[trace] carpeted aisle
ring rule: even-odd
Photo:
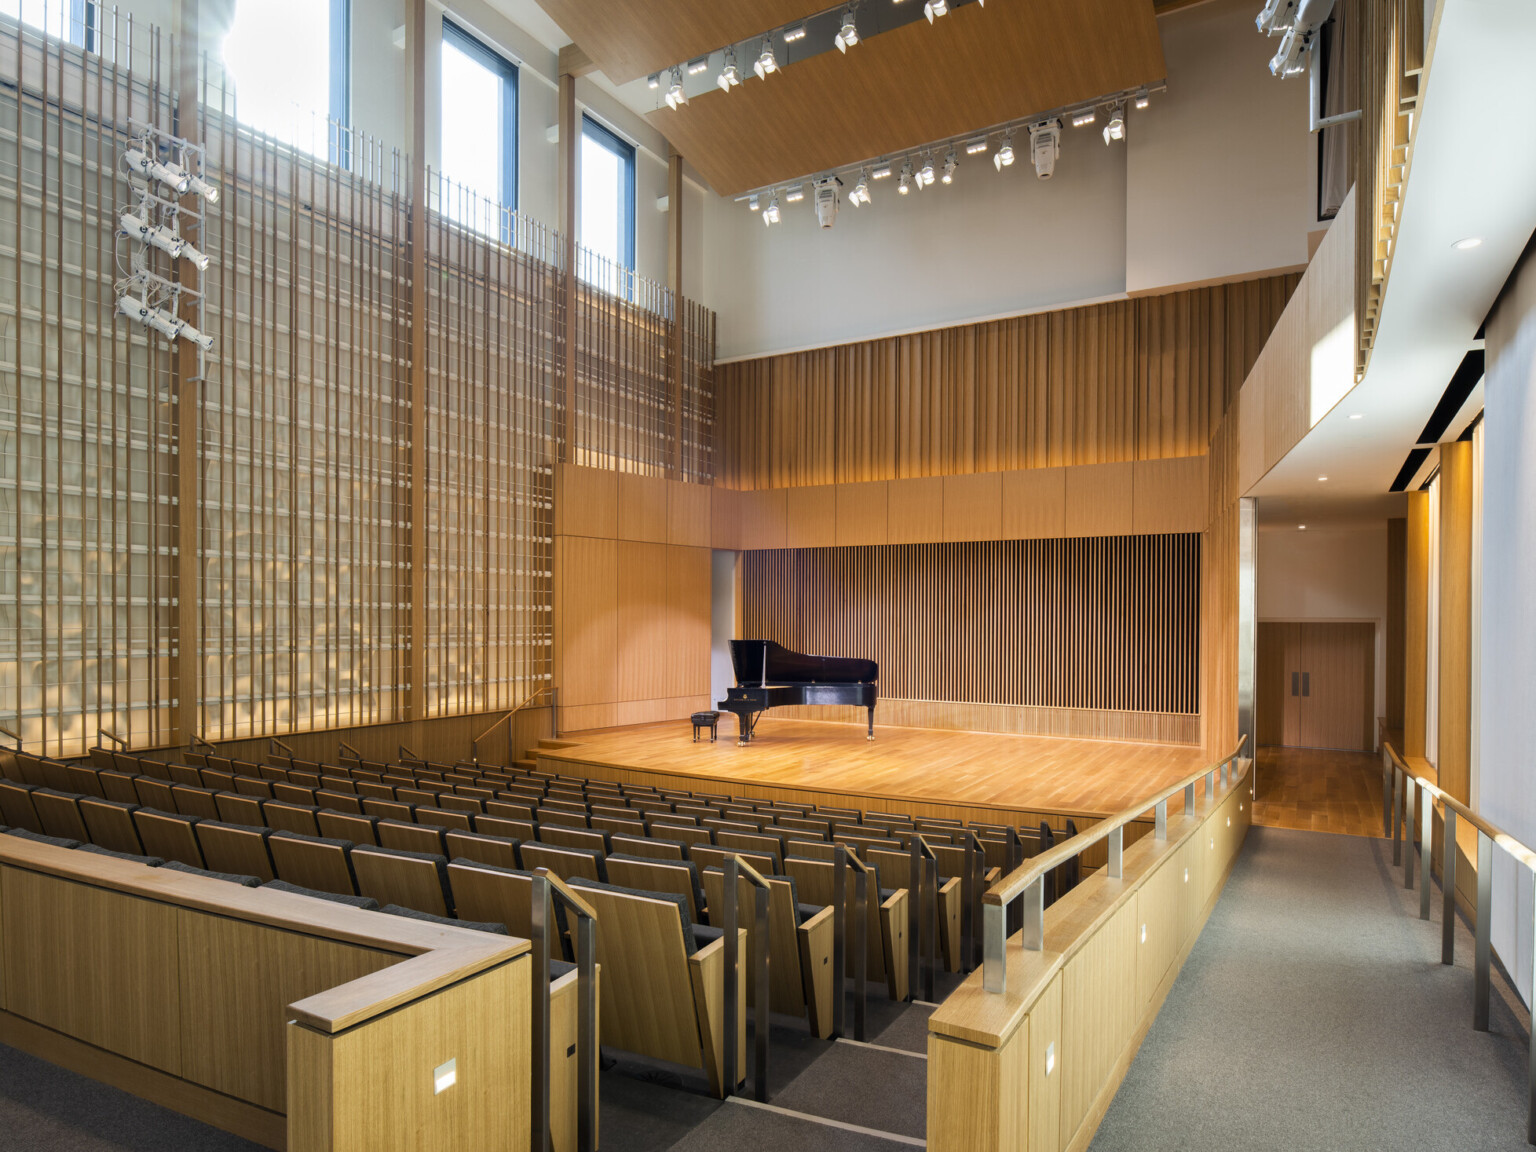
[[[1419,893],[1403,891],[1401,869],[1391,869],[1391,843],[1350,836],[1255,827],[1224,893],[1140,1049],[1091,1146],[1098,1152],[1229,1152],[1233,1149],[1339,1152],[1387,1150],[1525,1150],[1527,1030],[1502,999],[1496,974],[1490,1034],[1471,1029],[1471,936],[1458,924],[1456,967],[1441,966],[1440,892],[1434,889],[1432,922],[1418,920]]]

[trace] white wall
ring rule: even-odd
[[[1168,67],[1168,91],[1154,96],[1149,110],[1129,112],[1126,144],[1104,145],[1098,127],[1066,129],[1054,180],[1039,182],[1024,158],[999,175],[986,157],[962,162],[955,184],[900,198],[891,180],[877,183],[874,204],[854,211],[844,206],[833,230],[820,232],[809,201],[785,207],[783,223],[769,229],[742,204],[714,199],[706,216],[704,300],[719,313],[719,358],[756,356],[1063,306],[1207,279],[1250,276],[1306,263],[1308,231],[1315,229],[1315,146],[1307,130],[1306,80],[1276,81],[1266,67],[1276,43],[1256,34],[1252,0],[1213,0],[1159,19]]]
[[[1532,755],[1532,701],[1536,699],[1536,259],[1529,251],[1488,321],[1483,464],[1480,699],[1478,740],[1478,809],[1526,845],[1536,845],[1536,761]],[[1495,948],[1528,1004],[1531,1000],[1531,882],[1529,874],[1495,849],[1492,937]]]
[[[738,552],[726,550],[715,550],[712,555],[711,656],[711,705],[725,699],[729,688],[736,683],[729,642],[735,635],[736,595],[736,570],[740,557]]]
[[[1128,123],[1126,288],[1131,293],[1307,263],[1307,232],[1323,226],[1316,222],[1316,141],[1308,132],[1308,82],[1305,76],[1279,80],[1269,74],[1267,63],[1279,42],[1258,35],[1252,23],[1258,5],[1242,0],[1218,0],[1169,13],[1159,19],[1168,71],[1168,91],[1154,98],[1149,110],[1130,113]]]
[[[1353,526],[1313,526],[1304,531],[1290,527],[1260,527],[1257,572],[1257,608],[1259,621],[1371,621],[1375,623],[1375,715],[1379,717],[1386,713],[1385,632],[1387,613],[1387,533],[1385,522]]]

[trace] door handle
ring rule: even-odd
[[[1310,695],[1310,689],[1309,680],[1310,674],[1304,672],[1302,675],[1302,696],[1306,697]]]
[[[1294,697],[1299,694],[1298,686],[1299,674],[1293,671],[1291,681],[1291,695]]]

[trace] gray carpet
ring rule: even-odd
[[[838,1128],[737,1103],[730,1102],[716,1111],[706,1123],[697,1128],[685,1139],[674,1146],[672,1152],[718,1152],[722,1149],[758,1152],[911,1152],[911,1144]]]
[[[77,1075],[9,1047],[0,1045],[0,1148],[22,1152],[265,1152],[255,1145],[95,1081]]]
[[[1401,871],[1390,868],[1390,842],[1331,834],[1254,828],[1221,900],[1189,957],[1091,1145],[1099,1152],[1179,1150],[1284,1149],[1288,1152],[1397,1149],[1525,1150],[1525,1027],[1495,990],[1490,1034],[1471,1029],[1471,936],[1460,925],[1455,968],[1440,965],[1439,889],[1434,890],[1434,921],[1417,920],[1418,894],[1401,889]]]

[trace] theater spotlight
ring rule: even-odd
[[[946,185],[952,184],[956,168],[958,163],[956,152],[951,148],[946,157],[943,167],[943,174],[940,181]]]
[[[778,67],[771,38],[766,36],[763,41],[760,55],[754,65],[754,71],[759,79],[766,79],[767,75],[777,70]]]
[[[858,181],[848,197],[848,202],[851,207],[857,207],[871,202],[870,187],[869,189],[870,178],[869,171],[865,170],[860,173]]]
[[[1106,146],[1115,141],[1123,141],[1125,137],[1125,131],[1124,110],[1122,105],[1116,105],[1110,113],[1110,117],[1103,130],[1103,138]]]
[[[1061,121],[1055,118],[1034,124],[1029,127],[1031,157],[1039,179],[1044,180],[1050,179],[1054,172],[1054,166],[1060,152]]]
[[[1285,32],[1278,51],[1269,63],[1269,69],[1273,75],[1283,78],[1300,74],[1305,71],[1307,52],[1310,47],[1310,37],[1298,26],[1294,26]]]
[[[804,184],[793,185],[786,189],[785,197],[785,201],[792,204],[797,203],[803,200],[805,195]]]
[[[996,170],[1000,172],[1004,168],[1013,164],[1015,156],[1012,144],[1012,133],[1010,132],[1004,136],[1000,146],[993,156],[993,162]]]
[[[816,182],[814,187],[815,195],[815,208],[819,226],[824,230],[833,227],[839,211],[839,194],[837,189],[841,182],[837,177],[831,176]]]
[[[935,179],[935,173],[931,154],[925,155],[923,167],[916,173],[916,182],[919,189],[931,185]]]
[[[912,164],[909,160],[902,167],[898,181],[898,193],[904,196],[908,194],[914,181]]]
[[[770,226],[779,222],[781,217],[779,202],[777,195],[774,195],[771,199],[769,205],[762,213],[762,217],[766,226]]]
[[[731,88],[741,83],[741,75],[736,60],[734,47],[726,50],[724,65],[717,79],[717,85],[722,91],[729,92]]]
[[[1290,28],[1295,15],[1297,0],[1267,0],[1255,21],[1257,29],[1262,33],[1271,37],[1279,34]]]
[[[178,194],[184,194],[190,189],[191,176],[175,162],[163,163],[154,159],[140,148],[129,148],[124,154],[124,158],[130,170],[149,179],[155,180]]]
[[[859,35],[856,24],[854,7],[850,6],[844,13],[841,27],[835,38],[835,45],[841,53],[845,53],[851,47],[859,44]]]
[[[927,0],[924,6],[924,14],[930,24],[934,22],[936,18],[946,15],[949,11],[948,0]]]
[[[124,211],[120,216],[120,227],[123,233],[137,238],[146,244],[164,251],[174,259],[185,258],[202,272],[209,266],[209,258],[183,239],[178,233],[163,225],[148,223],[147,212],[142,215]]]
[[[686,104],[687,100],[682,81],[681,67],[674,67],[671,71],[671,84],[666,94],[665,99],[669,107],[674,110]]]
[[[1088,110],[1073,115],[1071,119],[1072,127],[1079,128],[1093,124],[1096,120],[1096,110]]]

